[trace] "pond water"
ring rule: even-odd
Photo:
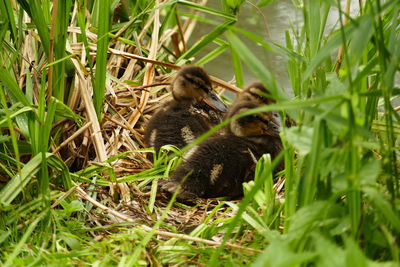
[[[262,8],[258,8],[246,1],[241,7],[238,17],[237,27],[247,30],[265,39],[285,46],[285,31],[291,28],[296,29],[300,29],[303,24],[303,18],[301,9],[295,6],[293,0],[279,0]],[[286,61],[281,57],[244,38],[240,38],[258,57],[273,74],[279,83],[289,95],[293,95],[290,86],[290,82],[287,73]],[[224,80],[231,80],[234,76],[231,61],[230,51],[228,50],[216,60],[205,65],[206,70],[211,74]],[[196,40],[215,27],[203,23],[197,25],[196,30],[192,36],[192,40]],[[327,33],[331,29],[336,26],[338,15],[338,9],[332,8],[327,21]],[[255,79],[251,72],[247,69],[245,63],[243,67],[245,78],[245,83],[248,83]],[[209,1],[207,6],[217,9],[221,9],[220,1]],[[358,3],[351,6],[351,15],[358,15]],[[197,59],[210,52],[218,46],[210,45]],[[342,0],[344,7],[346,0]]]

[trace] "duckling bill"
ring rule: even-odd
[[[242,183],[253,178],[256,161],[265,153],[270,153],[272,158],[276,157],[282,149],[282,145],[279,136],[280,121],[276,117],[272,111],[267,113],[260,113],[240,118],[230,123],[229,127],[226,128],[224,134],[215,134],[200,144],[194,147],[185,155],[183,163],[178,167],[176,171],[162,187],[173,194],[181,184],[180,192],[178,194],[178,198],[183,200],[198,197],[208,198],[225,196],[232,197],[237,197],[242,195]],[[245,102],[236,104],[232,116],[259,106],[250,102]]]
[[[145,133],[145,143],[150,147],[154,147],[157,152],[163,146],[169,144],[181,148],[188,144],[215,125],[221,122],[223,116],[227,109],[225,105],[213,91],[210,79],[207,73],[202,68],[195,66],[186,66],[179,71],[172,83],[171,88],[173,100],[166,103],[153,115],[146,128]]]

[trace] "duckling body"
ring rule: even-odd
[[[181,148],[190,143],[196,138],[215,125],[221,122],[224,112],[227,110],[225,105],[219,99],[212,90],[210,79],[206,73],[202,68],[194,66],[188,66],[182,68],[178,73],[172,84],[172,92],[173,100],[166,103],[154,114],[148,123],[145,132],[145,143],[150,147],[154,147],[157,152],[162,146],[167,144],[174,145]]]
[[[224,134],[215,134],[198,145],[189,150],[185,157],[183,162],[172,176],[163,186],[164,189],[172,193],[176,191],[179,185],[183,185],[177,197],[181,199],[188,199],[196,197],[204,197],[204,198],[225,196],[232,197],[239,197],[242,193],[242,183],[253,178],[256,161],[265,153],[270,153],[273,158],[277,156],[282,149],[282,144],[279,137],[279,132],[280,122],[278,122],[272,112],[267,113],[262,113],[240,118],[230,123],[229,127],[224,130]],[[250,102],[244,102],[234,105],[235,109],[232,115],[238,114],[259,106]]]
[[[190,143],[213,126],[221,122],[222,113],[210,109],[208,106],[201,103],[179,102],[172,100],[164,105],[151,119],[148,124],[145,135],[145,141],[148,146],[154,147],[157,152],[163,145],[170,144],[180,148],[181,148]]]

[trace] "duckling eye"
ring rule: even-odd
[[[186,77],[188,81],[197,87],[206,92],[210,90],[206,87],[208,86],[205,86],[203,82],[197,80],[189,77]]]
[[[269,121],[264,119],[261,117],[257,115],[254,115],[250,116],[252,119],[262,122],[268,125],[269,123]]]
[[[248,117],[250,117],[250,118],[255,120],[259,120],[261,118],[257,115],[252,115]]]
[[[264,101],[268,100],[263,96],[259,94],[256,94],[256,98],[257,98],[263,101]]]
[[[257,115],[252,115],[251,117],[256,120],[266,125],[267,126],[269,126],[270,125],[270,121],[261,117]]]
[[[210,97],[214,100],[219,100],[216,95],[212,94],[210,94],[209,97]]]

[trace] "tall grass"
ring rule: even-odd
[[[303,14],[304,26],[298,31],[286,31],[286,46],[267,41],[252,33],[234,26],[243,1],[223,1],[220,11],[191,1],[17,1],[5,0],[0,3],[0,104],[0,248],[0,263],[5,266],[62,264],[131,265],[173,265],[202,264],[218,266],[251,264],[255,266],[287,266],[314,265],[318,266],[373,265],[397,266],[399,262],[400,211],[399,164],[399,108],[392,106],[400,91],[398,85],[400,52],[399,13],[400,1],[358,1],[360,14],[352,17],[346,11],[351,2],[312,0],[296,1]],[[272,168],[279,161],[266,155],[258,161],[254,180],[244,185],[245,194],[242,201],[204,201],[192,206],[159,200],[157,196],[157,180],[169,176],[180,160],[180,156],[171,157],[167,147],[154,157],[154,164],[151,168],[142,154],[151,150],[140,150],[140,131],[147,113],[165,92],[161,86],[150,87],[149,91],[135,91],[130,87],[157,82],[149,69],[155,67],[159,78],[170,72],[167,62],[179,65],[187,63],[204,64],[219,60],[225,51],[229,52],[238,87],[245,84],[243,70],[247,68],[268,87],[277,102],[250,112],[278,110],[294,119],[297,125],[283,130],[281,137],[285,148],[280,159],[285,161],[285,170],[272,180]],[[294,98],[289,98],[268,68],[245,44],[246,39],[285,58]],[[189,46],[190,30],[193,23],[213,25],[213,29]],[[133,90],[128,108],[120,109],[108,96]],[[328,14],[339,12],[337,27],[328,31],[326,26]],[[114,125],[115,135],[107,135],[109,121],[120,120]],[[217,47],[201,59],[198,55],[211,44]],[[119,56],[116,51],[130,54],[130,62]],[[140,165],[127,174],[123,169],[135,164]],[[113,140],[118,137],[125,140],[114,147]],[[260,7],[273,1],[258,1]],[[182,235],[185,224],[192,223]],[[152,58],[156,44],[157,55]]]

